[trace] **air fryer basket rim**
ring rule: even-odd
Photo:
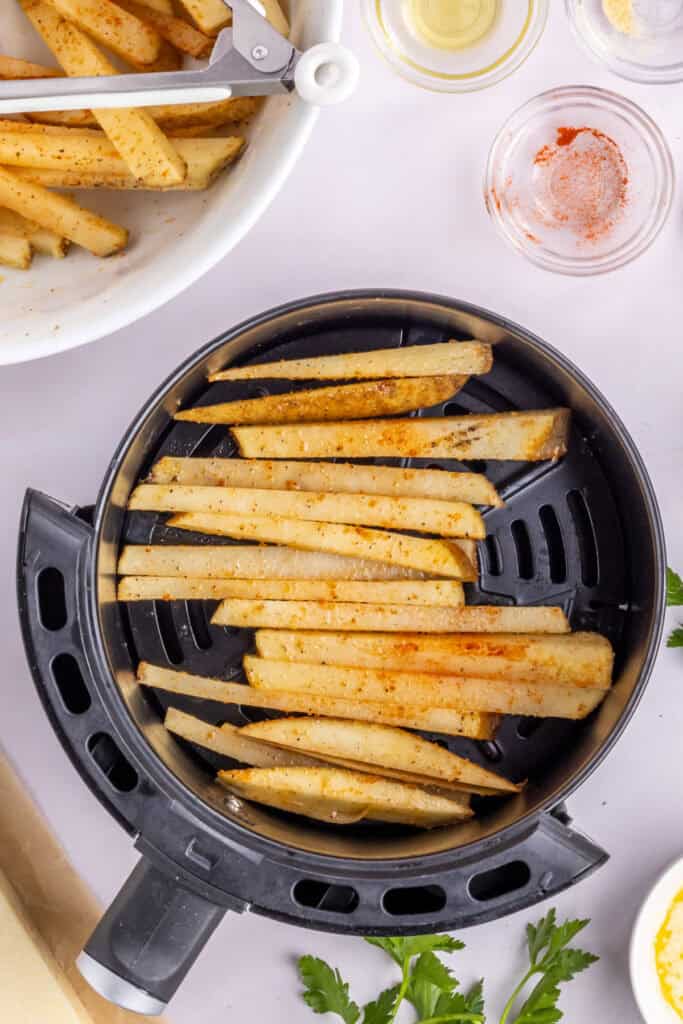
[[[663,627],[665,550],[661,520],[652,484],[636,447],[619,417],[597,389],[569,359],[526,329],[488,310],[465,302],[419,292],[396,290],[363,290],[326,294],[287,303],[245,321],[214,339],[184,361],[151,396],[126,431],[106,473],[97,501],[94,524],[95,542],[92,547],[92,580],[98,579],[99,540],[104,514],[124,456],[152,413],[164,400],[168,392],[203,362],[219,347],[238,338],[248,330],[276,321],[284,315],[347,303],[350,312],[362,304],[405,303],[480,317],[525,343],[578,383],[603,410],[619,443],[627,454],[646,505],[659,585],[653,580],[653,611],[650,632],[640,671],[640,680],[613,728],[577,773],[566,780],[539,805],[484,841],[506,842],[530,827],[540,814],[562,803],[599,765],[623,732],[636,708],[654,663]],[[154,751],[131,718],[111,672],[100,627],[97,587],[92,586],[89,595],[92,635],[99,671],[105,679],[110,713],[127,746],[133,748],[135,759],[152,778],[155,784],[172,799],[181,800],[193,815],[214,830],[231,832],[243,846],[267,850],[270,856],[283,855],[283,844],[275,842],[227,819],[200,798],[178,778]],[[447,850],[423,855],[421,860],[434,866],[449,855]],[[339,858],[324,853],[313,854],[306,852],[311,862],[325,863]],[[482,840],[476,840],[457,849],[458,855],[467,858]],[[405,863],[406,858],[396,858],[396,866]],[[385,867],[393,862],[388,858],[381,861]]]

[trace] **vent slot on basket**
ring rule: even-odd
[[[582,582],[587,587],[595,587],[599,581],[597,547],[595,533],[591,516],[583,493],[578,490],[572,490],[567,495],[567,502],[574,525],[579,552]]]
[[[118,792],[125,793],[132,792],[138,785],[138,776],[135,770],[121,752],[112,737],[101,731],[90,737],[87,744],[88,753],[101,773]]]
[[[84,713],[91,707],[91,698],[77,660],[72,654],[65,652],[56,656],[51,663],[51,672],[64,706],[70,714],[79,715]]]
[[[515,520],[510,527],[516,553],[518,572],[520,578],[526,580],[531,580],[534,576],[534,558],[528,530],[526,524],[521,520]]]
[[[382,906],[386,913],[392,916],[415,916],[440,912],[446,906],[447,898],[445,891],[439,885],[426,885],[428,886],[394,888],[386,891],[382,898]]]
[[[488,574],[495,577],[501,576],[503,572],[503,565],[501,549],[497,538],[495,534],[490,534],[485,538],[484,545]]]
[[[159,636],[167,659],[173,665],[181,664],[184,660],[182,648],[176,631],[170,602],[158,600],[154,602],[154,610],[159,632]]]
[[[60,631],[66,625],[68,618],[64,578],[61,572],[56,567],[47,567],[40,572],[37,579],[37,591],[38,609],[40,621],[44,628],[52,632]]]
[[[548,552],[549,570],[551,582],[556,583],[562,583],[566,581],[567,575],[566,559],[562,535],[558,519],[554,509],[551,505],[544,505],[539,510],[539,516],[545,537]]]
[[[311,879],[302,879],[294,885],[292,893],[293,898],[300,906],[318,909],[333,913],[350,914],[357,908],[359,901],[358,893],[353,887],[341,885],[331,885],[327,883]]]
[[[478,902],[487,902],[523,888],[527,885],[531,877],[530,869],[525,862],[517,860],[506,863],[488,871],[475,875],[469,880],[468,889],[470,896]]]

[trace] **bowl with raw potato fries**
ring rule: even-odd
[[[150,853],[87,945],[88,958],[111,968],[111,937],[143,886],[179,884],[222,904],[310,927],[363,934],[431,933],[499,917],[556,894],[604,863],[606,852],[572,827],[564,803],[612,748],[643,695],[663,623],[665,555],[656,499],[636,447],[604,397],[562,354],[506,319],[468,304],[417,293],[351,292],[299,301],[241,324],[191,357],[150,399],[126,433],[108,469],[92,516],[32,491],[26,495],[19,554],[21,616],[34,679],[64,744],[85,780]],[[136,986],[147,982],[137,962],[116,967]],[[204,905],[199,920],[215,923],[216,908]],[[148,920],[130,946],[154,930]]]
[[[0,119],[0,178],[3,148],[15,163],[7,171],[72,198],[84,210],[83,245],[71,244],[34,224],[18,223],[16,214],[0,206],[0,297],[3,313],[0,329],[0,365],[25,361],[85,344],[122,328],[173,298],[223,258],[255,223],[277,193],[301,153],[316,120],[318,109],[292,94],[257,100],[244,98],[212,105],[154,108],[152,116],[172,145],[174,151],[188,164],[188,174],[182,186],[163,191],[134,188],[135,180],[89,111]],[[134,64],[105,48],[102,42],[63,17],[73,0],[61,6],[29,0],[4,0],[0,28],[0,94],[4,79],[59,71],[53,36],[63,30],[54,23],[67,21],[69,40],[87,48],[87,60],[106,60],[120,70],[169,69],[197,61],[163,39],[152,65]],[[291,39],[301,50],[340,36],[342,0],[269,2],[268,8],[279,30],[284,24],[274,13],[279,7],[291,23]],[[181,35],[178,44],[205,54],[213,39],[177,7],[175,19],[188,27],[189,42]],[[168,0],[125,2],[137,25],[146,10],[159,15]],[[150,58],[149,36],[132,35],[133,55]],[[63,61],[84,57],[72,48]],[[59,147],[67,154],[61,162],[53,158]],[[36,216],[41,212],[35,205],[26,210]],[[97,215],[91,225],[87,213]]]

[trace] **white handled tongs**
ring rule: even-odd
[[[358,62],[351,52],[336,44],[322,43],[302,53],[269,24],[259,0],[230,0],[227,4],[232,10],[232,26],[222,30],[218,36],[207,67],[199,70],[92,77],[33,79],[0,82],[0,115],[33,111],[67,110],[85,107],[98,109],[216,101],[239,96],[268,95],[295,91],[308,103],[325,105],[342,101],[352,93],[358,81]]]

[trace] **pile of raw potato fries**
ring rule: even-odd
[[[35,251],[63,259],[71,242],[103,258],[122,251],[128,243],[128,231],[52,189],[91,189],[204,190],[240,155],[246,144],[244,136],[220,134],[225,126],[243,125],[257,112],[259,100],[247,97],[230,100],[132,109],[59,111],[27,114],[22,118],[0,119],[0,264],[19,269],[29,269]],[[231,12],[220,0],[159,0],[18,0],[26,15],[56,59],[59,69],[0,55],[0,79],[100,76],[128,72],[173,71],[181,68],[184,57],[205,58],[210,55],[217,33],[231,23]],[[277,0],[263,0],[270,22],[285,35],[290,29]]]
[[[596,634],[573,633],[559,607],[466,606],[462,582],[477,580],[476,542],[486,536],[479,506],[502,505],[498,492],[483,474],[310,460],[388,458],[554,460],[566,452],[570,421],[568,409],[458,416],[399,418],[401,414],[441,404],[461,389],[470,375],[487,373],[493,363],[491,345],[468,340],[230,368],[210,376],[210,381],[290,380],[353,381],[178,411],[176,420],[229,426],[242,458],[161,458],[130,496],[129,509],[169,513],[168,527],[252,543],[217,546],[125,546],[119,558],[119,600],[218,600],[211,622],[215,626],[255,628],[255,653],[243,658],[247,686],[140,663],[137,678],[143,685],[201,699],[294,713],[300,716],[218,728],[175,709],[168,711],[166,727],[185,739],[253,767],[220,772],[218,779],[236,795],[324,821],[346,824],[365,818],[431,827],[470,818],[470,796],[514,794],[522,787],[408,730],[491,739],[503,714],[581,719],[600,704],[611,684],[613,654],[608,640]]]

